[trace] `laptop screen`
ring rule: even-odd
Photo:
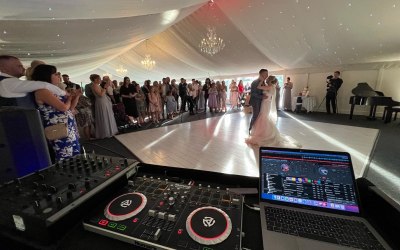
[[[337,210],[345,212],[359,213],[359,205],[357,201],[354,175],[349,153],[295,149],[267,148],[260,148],[260,191],[261,199],[274,202],[294,204],[304,206],[315,207],[326,210]]]

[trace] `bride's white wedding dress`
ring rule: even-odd
[[[269,90],[264,90],[263,92],[268,98],[263,99],[260,111],[258,116],[252,127],[249,137],[244,141],[251,146],[266,146],[277,147],[296,148],[300,148],[302,144],[300,144],[290,137],[280,133],[276,126],[277,118],[277,113],[275,103],[275,86]]]

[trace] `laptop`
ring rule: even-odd
[[[348,249],[352,248],[371,249],[390,249],[389,245],[382,238],[362,216],[358,193],[350,155],[344,152],[323,151],[300,149],[290,149],[266,147],[261,147],[259,153],[260,179],[260,208],[263,244],[265,250],[272,249]]]

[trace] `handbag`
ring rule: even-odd
[[[66,138],[68,135],[68,131],[67,124],[65,123],[60,123],[58,124],[49,126],[44,129],[44,132],[47,139],[51,141]]]

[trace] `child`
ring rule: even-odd
[[[175,97],[172,95],[172,91],[168,91],[167,94],[166,99],[167,117],[169,119],[173,119],[173,116],[176,111],[177,106],[176,103]]]
[[[299,96],[297,96],[296,101],[296,107],[295,111],[296,113],[300,113],[301,112],[303,99],[302,98],[302,93],[299,93]]]

